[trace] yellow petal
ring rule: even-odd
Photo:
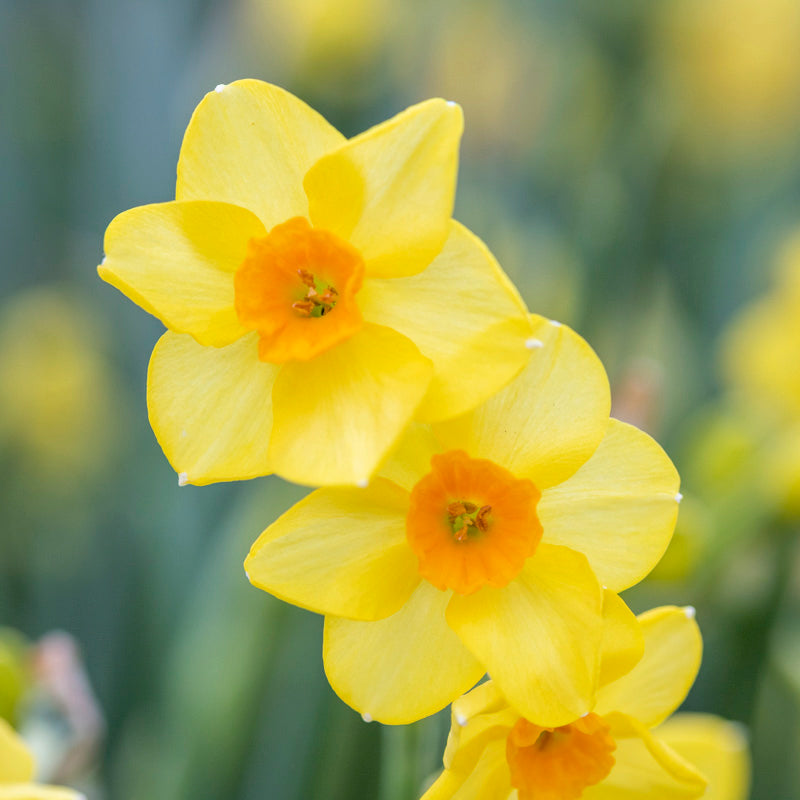
[[[393,328],[411,339],[434,364],[434,378],[417,415],[424,420],[445,419],[465,412],[483,402],[506,384],[523,368],[529,356],[525,344],[532,334],[526,309],[518,293],[482,241],[459,223],[452,222],[449,236],[442,251],[421,273],[405,278],[367,280],[359,296],[359,304],[365,319]]]
[[[420,800],[507,800],[512,790],[510,782],[509,770],[505,755],[505,740],[499,740],[490,743],[485,749],[471,772],[466,777],[446,770]]]
[[[345,141],[344,137],[304,102],[282,89],[261,81],[248,79],[237,81],[207,94],[195,110],[185,134],[178,163],[176,200],[217,200],[241,206],[255,213],[268,229],[295,216],[308,216],[308,204],[302,185],[303,176],[316,160]]]
[[[22,739],[3,718],[0,718],[0,783],[20,783],[28,781],[34,776],[34,762],[32,754]]]
[[[233,274],[242,263],[250,237],[265,235],[265,228],[254,214],[242,208],[224,203],[208,202],[172,202],[138,207],[122,213],[111,222],[106,232],[104,247],[106,255],[98,270],[100,276],[175,332],[191,334],[200,344],[219,346],[229,344],[245,333],[235,313]]]
[[[0,785],[0,800],[86,800],[84,795],[68,788],[42,785],[38,784],[26,783],[24,784],[16,784]]]
[[[359,333],[309,362],[292,362],[284,365],[275,383],[273,401],[275,423],[269,453],[273,470],[288,480],[310,485],[361,484],[367,481],[412,417],[430,382],[431,364],[407,338],[387,328],[365,323]]]
[[[519,476],[531,479],[541,490],[562,482],[576,472],[598,447],[607,429],[610,404],[610,391],[605,371],[599,359],[584,340],[566,326],[532,315],[533,338],[543,346],[533,349],[521,374],[502,390],[473,412],[434,426],[437,435],[449,449],[465,449],[472,457],[491,459]]]
[[[431,457],[443,450],[440,442],[436,439],[430,426],[419,423],[412,422],[407,427],[380,468],[379,474],[410,491],[419,480],[431,471]]]
[[[472,771],[487,745],[497,739],[505,740],[515,724],[520,718],[519,714],[508,706],[507,702],[503,701],[497,710],[490,711],[468,718],[454,715],[443,760],[446,769],[466,776]]]
[[[332,687],[343,701],[367,717],[388,724],[407,724],[437,712],[466,691],[480,679],[485,671],[447,626],[444,615],[449,596],[423,580],[404,607],[391,617],[375,622],[354,621],[336,617],[326,617],[323,650],[325,672]]]
[[[629,672],[642,659],[645,644],[641,627],[637,619],[622,599],[616,594],[606,589],[603,595],[603,646],[601,658],[599,684],[603,685],[615,680]]]
[[[597,684],[602,627],[601,618],[602,592],[584,556],[565,548],[542,544],[526,564],[520,576],[503,589],[485,588],[471,595],[453,597],[447,610],[447,621],[478,659],[484,663],[498,689],[521,715],[541,726],[558,726],[570,723],[591,709]]]
[[[659,607],[638,616],[646,644],[644,655],[631,672],[599,690],[595,712],[602,715],[613,712],[622,712],[635,718],[650,728],[659,724],[682,703],[693,683],[700,665],[702,654],[702,639],[691,608]]]
[[[459,106],[436,99],[415,105],[391,119],[361,134],[322,158],[309,171],[304,180],[313,224],[331,231],[348,240],[361,251],[366,263],[366,275],[376,277],[398,277],[419,272],[440,252],[448,235],[455,191],[459,142],[463,127],[463,116]]]
[[[602,783],[584,790],[581,800],[642,800],[646,798],[669,798],[673,800],[688,800],[704,796],[707,781],[695,768],[648,731],[646,727],[622,714],[610,714],[604,718],[610,725],[617,747],[614,753],[615,763],[610,774]]]
[[[180,477],[180,482],[200,485],[217,481],[253,478],[271,472],[267,452],[272,422],[271,391],[279,367],[260,361],[257,354],[257,333],[251,333],[223,349],[200,346],[190,336],[168,332],[161,337],[152,354],[148,375],[148,407],[151,425],[166,456]]]
[[[544,530],[543,541],[565,545],[585,554],[601,582],[617,592],[637,583],[658,563],[671,538],[677,517],[679,477],[671,461],[658,444],[646,434],[632,426],[612,419],[600,445],[585,464],[568,480],[543,492],[537,511]]]
[[[420,580],[416,557],[406,541],[405,520],[409,494],[388,481],[376,480],[366,489],[322,489],[314,492],[294,506],[263,532],[253,546],[244,564],[250,583],[286,601],[319,613],[368,620],[380,619],[397,612],[407,600]]]
[[[656,736],[693,765],[708,779],[708,788],[703,800],[745,800],[749,796],[750,774],[750,761],[747,737],[742,725],[709,714],[689,713],[680,713],[669,719],[656,729]]]

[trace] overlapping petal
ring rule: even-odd
[[[537,509],[544,530],[543,541],[568,546],[585,554],[601,582],[614,591],[620,591],[638,582],[653,568],[665,551],[672,535],[677,517],[679,477],[670,459],[653,439],[633,426],[611,419],[602,442],[585,464],[566,481],[544,492]]]
[[[400,435],[425,394],[431,378],[432,366],[410,340],[388,328],[365,323],[362,329],[348,340],[308,362],[292,362],[283,366],[276,380],[273,393],[274,425],[269,452],[270,462],[275,472],[294,482],[313,485],[362,484],[368,481],[378,464]]]
[[[257,333],[248,334],[225,348],[204,347],[189,336],[168,331],[158,341],[151,357],[148,375],[148,407],[151,424],[162,449],[183,483],[203,484],[224,480],[238,480],[260,476],[272,472],[267,456],[272,424],[272,389],[279,367],[257,360]]]
[[[315,161],[344,142],[345,138],[319,114],[294,95],[278,87],[261,81],[248,79],[237,81],[207,94],[195,110],[185,134],[179,157],[176,200],[217,200],[241,206],[255,213],[268,229],[295,216],[308,216],[308,202],[302,185],[303,177]]]
[[[434,429],[448,449],[465,449],[473,457],[491,459],[519,476],[529,478],[542,490],[566,480],[583,465],[597,448],[606,432],[610,407],[610,389],[605,371],[597,356],[583,339],[566,326],[532,315],[532,342],[542,344],[533,349],[525,368],[511,383],[478,408],[453,420],[437,424]]]
[[[254,544],[244,565],[251,583],[286,601],[319,613],[366,620],[380,619],[395,613],[407,600],[420,580],[415,557],[406,542],[404,518],[408,503],[408,493],[388,481],[378,479],[365,489],[322,489],[314,492],[294,506],[265,530]]]
[[[472,770],[467,776],[446,770],[423,796],[421,800],[508,800],[512,790],[507,762],[505,756],[505,740],[498,740],[488,744]]]
[[[477,682],[485,670],[447,626],[444,612],[450,596],[423,580],[402,609],[392,616],[375,622],[363,622],[334,617],[326,617],[323,650],[325,671],[331,685],[344,702],[370,718],[389,724],[407,724],[438,711]]]
[[[503,589],[487,588],[468,596],[454,596],[447,609],[447,621],[474,654],[483,662],[498,688],[521,715],[543,726],[566,725],[591,709],[598,680],[598,660],[602,631],[602,592],[584,556],[566,548],[542,544],[526,564],[520,576]]]
[[[588,800],[641,800],[646,797],[669,798],[673,800],[689,800],[703,796],[707,785],[705,778],[691,765],[638,722],[622,714],[614,713],[604,717],[611,725],[611,731],[617,746],[614,754],[615,764],[610,774],[599,784],[586,788],[581,798]]]
[[[656,729],[655,734],[658,738],[696,767],[708,780],[708,788],[703,800],[745,800],[749,796],[750,764],[747,737],[742,725],[722,719],[711,714],[681,713],[669,719]]]
[[[251,211],[226,203],[197,201],[193,202],[172,202],[138,207],[122,213],[110,223],[105,236],[105,259],[98,269],[99,275],[144,309],[157,317],[172,331],[191,334],[200,344],[215,346],[230,344],[245,333],[235,313],[233,274],[245,257],[248,240],[252,237],[265,235],[264,226]]]
[[[391,327],[410,338],[434,364],[435,376],[417,416],[425,420],[443,419],[463,413],[483,402],[512,379],[524,366],[529,355],[524,343],[531,335],[531,327],[525,307],[518,293],[482,241],[462,225],[452,221],[449,235],[443,249],[423,271],[410,277],[367,281],[359,296],[359,304],[365,319]]]
[[[663,721],[682,703],[695,679],[702,656],[702,639],[691,608],[662,607],[643,613],[639,618],[645,642],[644,655],[632,671],[600,689],[594,713],[605,714],[618,711],[629,715],[651,728]]]
[[[449,233],[458,164],[458,148],[463,125],[463,114],[456,104],[434,99],[412,106],[389,120],[357,136],[316,162],[306,175],[304,183],[313,224],[336,233],[359,249],[366,263],[367,277],[395,277],[417,273],[429,264],[442,248]]]
[[[628,673],[641,659],[644,653],[645,641],[639,621],[620,597],[606,588],[603,594],[603,638],[600,665],[599,686],[615,680]]]

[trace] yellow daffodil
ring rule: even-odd
[[[30,750],[4,719],[0,718],[0,800],[85,800],[83,795],[71,789],[44,785],[33,782],[34,770],[34,760]]]
[[[679,713],[667,720],[655,730],[657,737],[685,759],[698,768],[708,781],[708,787],[703,800],[746,800],[749,795],[750,773],[750,760],[747,736],[741,724],[728,721],[710,714],[694,713]]]
[[[296,482],[321,485],[365,483],[415,413],[425,420],[438,420],[468,411],[510,381],[525,364],[529,324],[521,299],[481,241],[451,218],[463,117],[458,105],[440,100],[425,101],[349,141],[295,96],[264,82],[245,79],[210,92],[195,110],[180,151],[176,201],[130,209],[109,225],[100,275],[168,327],[153,352],[148,375],[148,407],[155,434],[183,484],[242,479],[274,472]]]
[[[473,685],[487,669],[506,696],[528,717],[548,726],[565,724],[590,709],[598,679],[603,584],[616,593],[638,582],[653,568],[668,544],[677,517],[679,477],[668,457],[648,435],[609,417],[609,386],[602,364],[584,340],[566,326],[532,316],[531,356],[524,370],[510,384],[473,411],[444,423],[413,427],[367,489],[317,489],[270,526],[255,543],[244,565],[253,584],[287,601],[326,615],[323,653],[327,675],[336,693],[365,716],[389,723],[406,723],[438,711]]]
[[[653,797],[696,798],[705,793],[706,781],[696,768],[661,739],[657,726],[681,704],[693,682],[700,664],[702,641],[691,610],[665,606],[639,616],[645,652],[632,670],[601,687],[591,711],[557,727],[534,723],[514,709],[500,693],[495,681],[486,682],[453,703],[451,731],[444,757],[445,770],[425,794],[423,800],[573,800],[648,800]]]

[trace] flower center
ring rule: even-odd
[[[259,356],[261,360],[278,363],[295,360],[309,360],[349,337],[360,328],[362,321],[355,299],[363,278],[364,264],[359,252],[346,242],[328,231],[312,228],[305,218],[296,217],[274,227],[267,236],[250,239],[246,256],[234,276],[235,308],[241,325],[259,332]]]
[[[521,570],[526,559],[534,553],[543,532],[535,510],[541,493],[531,481],[517,479],[507,470],[488,460],[471,458],[464,451],[456,450],[434,456],[431,460],[431,471],[412,488],[406,525],[408,542],[417,555],[421,575],[440,590],[451,589],[460,594],[469,594],[486,585],[501,587],[507,585]]]
[[[506,744],[506,755],[509,766],[512,786],[518,790],[519,800],[577,800],[587,787],[595,785],[608,776],[616,761],[612,754],[616,747],[609,726],[600,716],[591,713],[568,725],[555,728],[542,728],[523,718],[518,721],[509,733]]]

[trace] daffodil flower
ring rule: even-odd
[[[530,331],[523,301],[481,241],[451,218],[463,115],[456,104],[436,99],[424,102],[349,140],[300,100],[277,86],[245,79],[210,92],[195,110],[181,148],[175,201],[135,208],[115,217],[107,231],[99,275],[167,326],[152,355],[148,376],[148,406],[152,429],[183,485],[249,478],[274,472],[297,483],[355,485],[366,482],[412,417],[436,421],[468,411],[510,381],[523,368]]]
[[[499,691],[496,682],[488,681],[456,701],[452,708],[452,725],[444,757],[445,770],[424,795],[423,800],[594,800],[647,800],[654,797],[690,800],[705,795],[706,778],[660,737],[660,724],[680,705],[692,684],[700,664],[702,641],[691,610],[665,606],[639,616],[645,647],[640,661],[626,674],[602,686],[591,710],[563,725],[550,726],[532,722],[512,707]]]
[[[0,800],[85,800],[83,795],[70,789],[45,785],[33,782],[34,770],[34,760],[30,750],[4,719],[0,718]]]
[[[476,409],[447,422],[413,426],[367,489],[325,488],[313,492],[266,529],[253,546],[244,566],[253,584],[289,602],[326,615],[323,654],[328,680],[343,700],[369,718],[395,724],[407,723],[442,709],[489,672],[503,692],[524,715],[542,725],[564,725],[590,709],[598,683],[603,586],[616,593],[638,582],[655,566],[669,542],[677,515],[679,478],[669,458],[651,438],[634,427],[609,418],[609,384],[602,364],[586,342],[566,326],[533,316],[530,360],[516,379]]]

